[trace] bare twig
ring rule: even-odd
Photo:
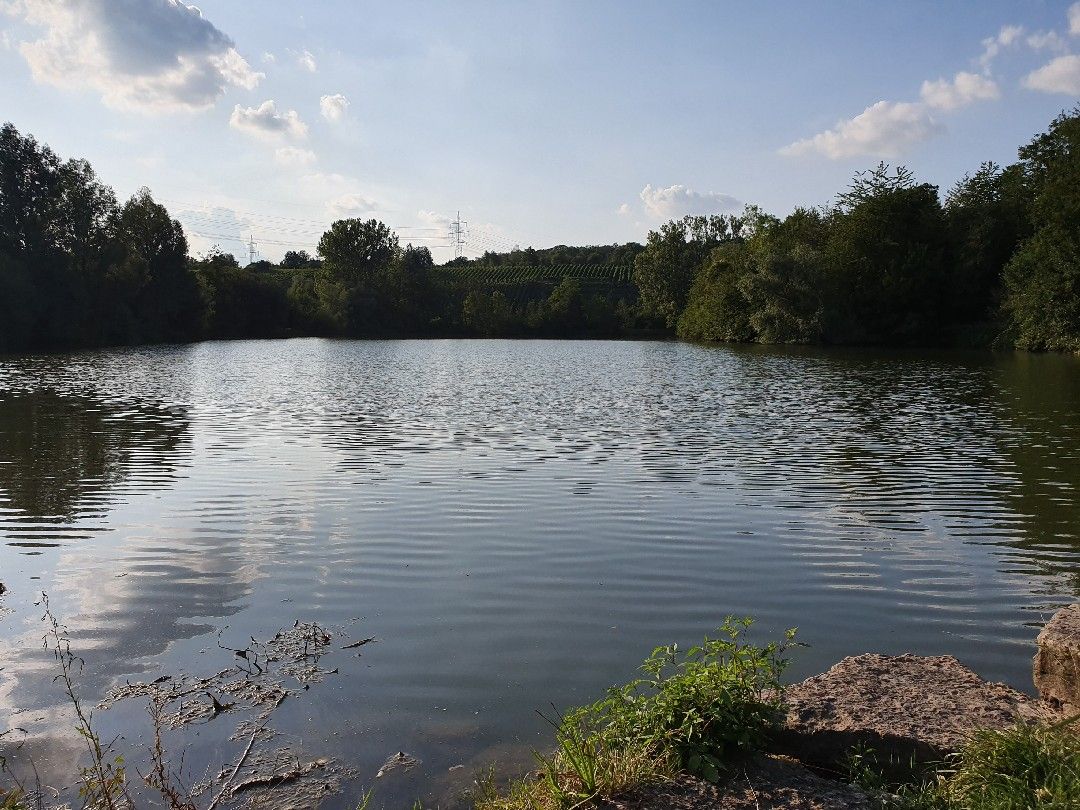
[[[206,810],[213,810],[226,794],[229,790],[232,781],[249,756],[258,735],[264,727],[266,723],[262,723],[253,731],[247,745],[240,758],[229,775],[224,781],[219,792],[214,798],[208,806]]]

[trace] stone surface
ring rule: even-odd
[[[1080,709],[1080,604],[1072,604],[1057,611],[1037,637],[1038,650],[1034,659],[1033,674],[1034,685],[1043,699],[1071,713]]]
[[[844,659],[826,672],[786,689],[787,716],[777,742],[778,750],[811,765],[834,767],[843,762],[849,751],[857,747],[873,750],[882,768],[903,770],[914,764],[938,761],[947,754],[959,750],[978,728],[1003,729],[1020,722],[1050,722],[1060,716],[1053,708],[1002,684],[986,682],[952,656],[922,657],[910,655],[892,656],[869,654]]]
[[[869,810],[874,806],[866,794],[854,787],[820,778],[798,763],[778,757],[764,757],[738,769],[728,782],[716,786],[690,777],[680,777],[674,781],[648,787],[615,801],[599,805],[610,810],[755,810],[766,808],[778,810]]]

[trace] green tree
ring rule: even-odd
[[[393,332],[409,334],[422,334],[430,330],[436,316],[438,292],[435,288],[432,276],[434,261],[428,248],[409,244],[395,256],[388,269],[383,290],[385,297],[386,315]]]
[[[713,215],[709,216],[688,216],[666,223],[657,231],[650,231],[645,249],[635,257],[633,277],[640,293],[640,305],[645,315],[656,319],[669,328],[674,327],[685,304],[695,277],[713,249],[720,244],[741,239],[743,223],[741,217]]]
[[[551,335],[564,335],[579,334],[584,330],[585,320],[585,310],[581,284],[578,279],[567,276],[554,288],[544,303],[542,321],[542,330]]]
[[[319,273],[318,291],[325,312],[334,328],[347,334],[377,333],[386,328],[388,319],[385,304],[387,277],[392,265],[401,252],[398,239],[388,226],[376,220],[345,219],[334,222],[320,239],[318,252],[324,261]]]
[[[233,255],[222,252],[215,246],[209,253],[193,263],[206,302],[205,315],[206,336],[213,338],[274,337],[284,335],[289,313],[287,291],[266,275],[247,268],[241,268]]]
[[[6,123],[0,129],[0,250],[13,257],[20,257],[31,263],[51,258],[58,248],[53,237],[52,223],[58,220],[62,196],[60,190],[60,159],[46,146],[40,146],[33,137],[21,135],[12,124]]]
[[[973,174],[966,175],[949,191],[945,203],[953,259],[949,291],[949,305],[953,317],[962,322],[986,320],[995,314],[1001,303],[1003,271],[1019,244],[1031,234],[1031,206],[1030,191],[1021,166],[1015,165],[1003,170],[993,162],[986,162]]]
[[[751,259],[751,269],[741,278],[739,286],[749,305],[749,323],[758,341],[766,343],[810,343],[820,340],[823,304],[822,287],[825,274],[824,250],[827,243],[831,220],[828,212],[818,209],[798,208],[782,221],[755,210],[751,234],[747,244]]]
[[[825,250],[827,272],[824,280],[823,337],[833,343],[872,344],[904,344],[930,341],[941,326],[942,300],[948,255],[947,227],[936,186],[915,183],[910,172],[900,166],[893,172],[884,162],[871,171],[857,174],[849,190],[839,195]]]
[[[280,266],[287,269],[299,269],[307,267],[312,258],[305,250],[295,251],[290,250],[285,253]]]
[[[1034,234],[1019,249],[1005,269],[1005,307],[1015,344],[1020,348],[1080,352],[1080,194],[1080,106],[1055,118],[1049,129],[1020,150],[1021,167],[1033,195],[1032,215]]]
[[[750,304],[742,290],[742,280],[750,271],[750,257],[748,248],[743,244],[731,244],[715,248],[708,263],[695,278],[690,291],[687,304],[678,320],[677,333],[681,339],[703,341],[744,342],[753,340],[755,335],[750,323]]]
[[[490,293],[474,289],[467,294],[462,304],[462,323],[469,332],[477,336],[484,337],[504,336],[510,333],[514,319],[514,314],[510,303],[501,291],[496,290]]]
[[[171,217],[166,209],[154,201],[149,189],[143,188],[121,207],[112,226],[117,239],[124,249],[124,254],[114,273],[114,278],[123,278],[132,310],[130,314],[141,341],[172,341],[189,340],[197,337],[203,314],[198,282],[188,266],[188,244],[180,223]]]
[[[11,352],[33,347],[38,337],[35,331],[36,314],[40,307],[37,298],[38,293],[28,268],[23,260],[5,251],[0,251],[0,352]]]

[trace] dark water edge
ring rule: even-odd
[[[300,618],[380,638],[360,656],[338,655],[339,674],[283,708],[278,727],[313,756],[338,756],[359,770],[344,807],[392,751],[408,750],[424,765],[379,787],[379,799],[394,807],[421,794],[451,792],[463,772],[497,758],[523,766],[551,737],[535,710],[586,702],[633,675],[636,664],[659,642],[694,642],[729,614],[756,615],[762,639],[797,624],[809,648],[797,652],[792,679],[819,671],[844,655],[868,651],[955,654],[983,675],[1029,691],[1034,634],[1051,612],[1080,593],[1080,359],[1053,355],[948,351],[696,346],[671,342],[543,341],[345,341],[300,339],[209,343],[0,359],[0,579],[10,588],[0,606],[0,728],[29,727],[26,751],[62,782],[77,749],[54,685],[33,598],[45,588],[87,663],[81,688],[96,700],[110,685],[176,671],[217,671],[223,644],[270,635]],[[121,733],[132,750],[146,742],[143,708],[131,705],[99,713],[105,735]],[[236,748],[209,728],[190,738],[193,763],[221,762]]]

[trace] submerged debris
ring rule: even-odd
[[[378,640],[374,637],[369,637],[346,645],[341,649],[345,650],[354,649],[372,642],[376,642]]]
[[[279,734],[268,725],[273,712],[291,695],[295,695],[339,671],[321,666],[321,658],[331,650],[336,634],[314,623],[296,621],[292,628],[281,630],[265,643],[253,638],[245,649],[217,646],[231,653],[236,663],[208,677],[164,674],[148,682],[127,683],[111,690],[99,706],[104,709],[126,699],[145,698],[157,710],[152,712],[158,731],[175,730],[192,724],[209,723],[224,715],[237,715],[238,723],[228,740],[247,743],[234,765],[225,767],[217,777],[199,786],[199,792],[215,795],[208,807],[236,806],[235,795],[244,794],[244,806],[273,807],[314,807],[328,793],[336,792],[346,771],[324,757],[301,761],[290,748],[267,749],[267,744]],[[400,753],[402,760],[386,770],[414,765],[419,761]]]
[[[410,769],[415,766],[420,764],[420,760],[400,751],[387,759],[377,773],[375,778],[379,778],[398,769]]]
[[[233,783],[229,790],[230,795],[235,795],[241,792],[260,787],[270,787],[296,781],[316,771],[324,769],[333,762],[325,758],[318,758],[305,763],[301,763],[290,759],[286,766],[278,765],[260,772],[257,762],[251,775]]]
[[[266,719],[292,692],[286,685],[291,678],[305,689],[311,684],[321,682],[326,676],[338,673],[338,668],[326,669],[320,665],[320,658],[332,649],[333,633],[314,623],[296,622],[292,628],[279,631],[267,643],[252,639],[248,647],[241,649],[222,647],[243,661],[207,677],[199,678],[184,674],[177,676],[163,675],[150,682],[127,683],[110,691],[99,706],[105,709],[119,701],[139,697],[151,698],[169,709],[162,714],[168,728],[174,729],[196,722],[208,722],[232,710],[254,709],[258,711],[257,719]]]
[[[322,757],[302,760],[289,748],[255,751],[253,737],[234,766],[224,768],[209,782],[198,786],[201,793],[212,793],[214,798],[207,807],[256,808],[263,810],[297,810],[317,807],[323,798],[340,790],[342,779],[355,777],[355,771],[337,765],[334,760]]]

